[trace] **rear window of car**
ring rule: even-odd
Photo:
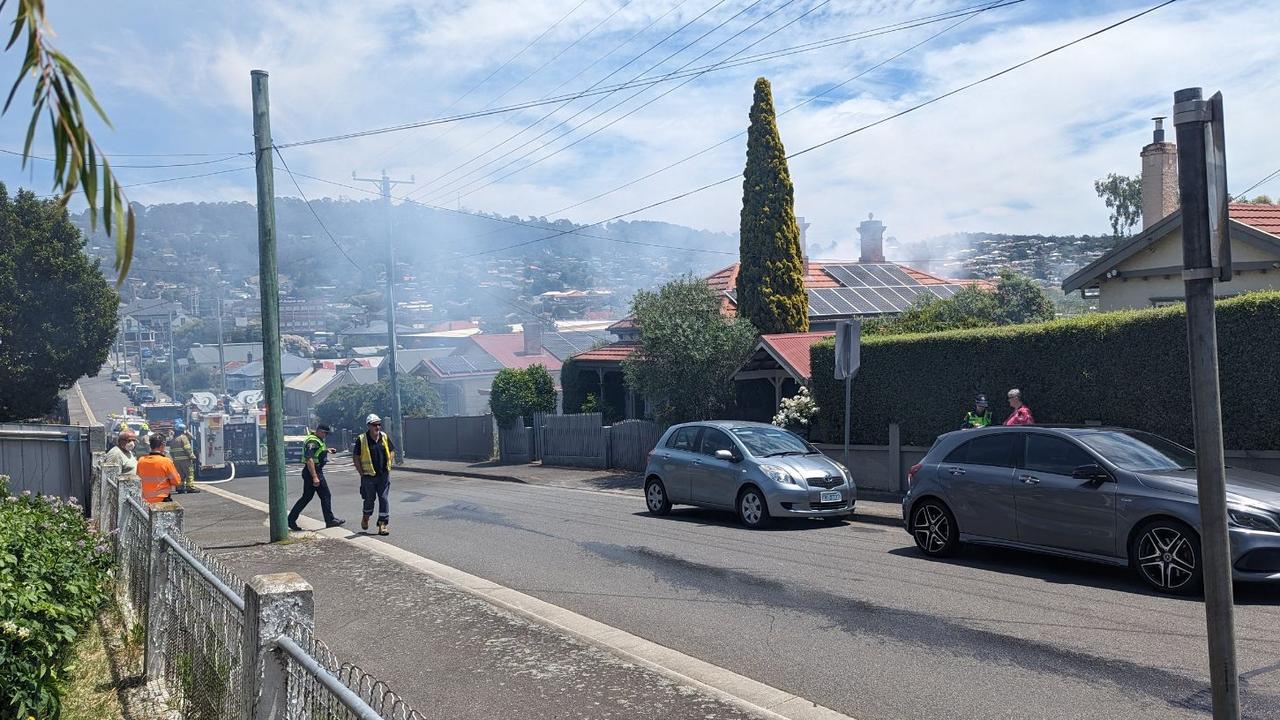
[[[1020,439],[1020,435],[1013,433],[997,433],[984,435],[964,442],[949,453],[943,463],[1012,467],[1014,463],[1014,454],[1017,443]]]
[[[684,427],[675,431],[669,439],[667,443],[667,447],[677,450],[689,451],[691,452],[695,451],[695,441],[697,437],[698,427]]]
[[[1027,470],[1064,475],[1071,475],[1074,469],[1083,465],[1096,464],[1096,460],[1086,451],[1070,441],[1062,438],[1040,433],[1031,433],[1026,436],[1026,445],[1024,466]]]

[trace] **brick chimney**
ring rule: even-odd
[[[523,323],[523,333],[524,355],[540,355],[542,352],[542,326],[538,320]]]
[[[886,225],[874,219],[874,215],[869,213],[867,220],[860,223],[858,230],[860,235],[861,251],[859,262],[864,263],[884,263],[883,238]]]
[[[1178,184],[1177,145],[1171,142],[1166,142],[1163,126],[1164,117],[1154,117],[1153,141],[1141,150],[1142,166],[1141,180],[1142,190],[1142,226],[1144,231],[1179,208]]]

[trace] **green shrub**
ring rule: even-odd
[[[543,365],[536,364],[524,369],[504,369],[498,372],[491,385],[490,409],[502,428],[508,426],[517,418],[523,417],[527,423],[532,420],[533,413],[554,413],[556,409],[556,394],[554,381]]]
[[[33,496],[26,490],[19,497],[9,494],[0,476],[0,718],[57,718],[61,712],[59,693],[76,639],[84,632],[107,597],[112,555],[108,540],[90,528],[79,505],[64,503],[53,497]]]
[[[1190,445],[1193,435],[1184,308],[1171,308],[1103,313],[1036,324],[912,335],[864,338],[859,372],[852,385],[852,442],[885,444],[888,423],[900,423],[905,444],[928,445],[941,433],[957,429],[975,394],[984,393],[990,398],[997,422],[1009,413],[1003,401],[1009,388],[1020,388],[1038,423],[1081,423],[1088,421],[1144,429]],[[1225,444],[1229,449],[1280,450],[1280,412],[1276,412],[1275,399],[1280,397],[1280,292],[1253,293],[1218,303],[1217,321]],[[842,435],[843,384],[833,379],[834,343],[826,340],[811,348],[813,393],[821,410],[817,425],[819,436],[833,441]]]

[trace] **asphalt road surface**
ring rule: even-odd
[[[1149,594],[1124,570],[1015,552],[969,548],[956,561],[930,561],[918,554],[904,530],[883,525],[788,522],[766,531],[743,530],[725,513],[680,508],[664,519],[648,516],[640,499],[608,493],[403,473],[393,475],[390,543],[599,620],[864,720],[1010,718],[1205,718],[1210,708],[1203,603]],[[1243,707],[1247,718],[1280,718],[1280,587],[1240,586],[1236,619]],[[338,457],[327,472],[337,511],[358,531],[360,500],[349,458]],[[267,498],[265,478],[241,478],[220,487],[261,501]],[[290,496],[297,497],[302,480],[290,475]],[[318,500],[306,513],[319,520]]]

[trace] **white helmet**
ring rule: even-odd
[[[381,419],[378,415],[371,413],[366,418],[366,425],[371,424],[377,423],[381,424]]]

